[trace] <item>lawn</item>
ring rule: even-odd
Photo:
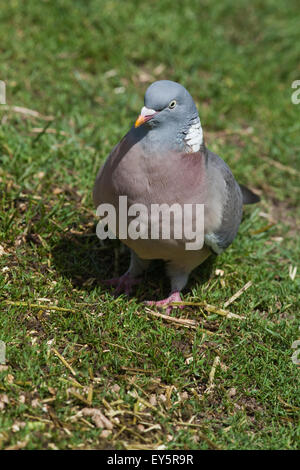
[[[299,337],[299,247],[300,105],[291,104],[292,82],[300,79],[299,1],[236,1],[156,0],[147,1],[88,0],[35,1],[7,0],[0,8],[0,79],[6,83],[6,104],[0,104],[0,290],[0,339],[6,343],[6,362],[0,366],[0,449],[295,449],[300,447],[299,366],[292,361],[293,344]],[[173,312],[169,320],[146,308],[142,300],[161,297],[169,291],[162,264],[156,261],[133,296],[115,298],[111,290],[103,287],[100,280],[123,272],[127,268],[128,254],[116,240],[101,245],[94,232],[97,223],[91,195],[96,172],[109,152],[131,126],[142,108],[144,91],[152,81],[164,78],[180,82],[190,91],[198,106],[207,146],[225,159],[239,182],[248,185],[262,197],[259,205],[247,206],[237,239],[225,253],[208,261],[193,273],[182,298],[194,304]],[[235,300],[231,297],[246,285],[246,289]]]

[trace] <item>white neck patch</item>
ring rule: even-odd
[[[203,133],[201,125],[200,118],[198,117],[194,119],[193,119],[192,123],[188,130],[188,131],[184,140],[188,148],[188,152],[191,153],[199,151],[200,147],[203,142]]]

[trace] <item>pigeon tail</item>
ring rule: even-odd
[[[242,194],[243,200],[243,204],[252,204],[257,203],[260,201],[260,197],[253,192],[245,186],[240,184],[239,184]]]

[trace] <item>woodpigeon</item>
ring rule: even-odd
[[[166,261],[168,275],[171,282],[171,292],[168,298],[155,302],[149,302],[150,305],[166,306],[169,314],[172,302],[181,301],[180,292],[187,283],[190,272],[213,253],[220,254],[231,244],[236,236],[241,221],[243,204],[251,204],[259,201],[259,197],[245,187],[238,184],[226,163],[217,155],[206,148],[199,116],[194,100],[187,90],[181,84],[168,80],[160,80],[151,84],[146,91],[140,116],[126,135],[113,149],[97,176],[93,193],[94,203],[96,207],[102,204],[110,204],[115,208],[118,222],[115,227],[110,227],[122,241],[131,249],[131,259],[129,269],[121,277],[104,281],[108,284],[116,287],[116,293],[130,293],[132,286],[140,281],[140,277],[152,259],[161,259]],[[166,238],[146,236],[127,238],[120,235],[120,196],[126,196],[126,211],[131,206],[138,204],[149,209],[149,214],[152,206],[166,204],[168,208],[174,204],[183,208],[187,205],[203,205],[204,210],[203,235],[203,244],[196,250],[187,250],[185,236],[175,237],[175,227],[171,227],[170,236]],[[193,212],[188,221],[193,225],[195,216]],[[156,223],[160,226],[163,221],[156,219]],[[132,221],[132,217],[128,217],[127,224]]]

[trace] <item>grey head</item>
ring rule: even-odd
[[[141,113],[135,124],[135,129],[141,140],[142,145],[147,147],[151,150],[156,151],[160,149],[183,151],[191,152],[198,151],[203,141],[200,121],[195,103],[189,92],[181,84],[167,80],[160,80],[151,84],[146,91],[144,101],[145,106],[142,108]]]

